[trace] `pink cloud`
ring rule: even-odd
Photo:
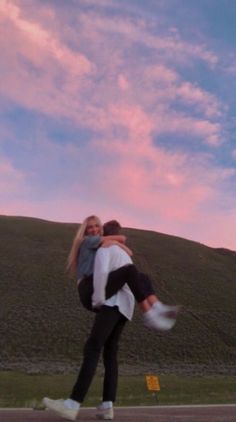
[[[193,170],[187,158],[179,157],[179,163],[183,160],[182,169],[177,167],[178,157],[175,157],[176,166],[175,177],[180,177],[180,183],[176,188],[168,178],[169,166],[173,172],[173,164],[170,157],[160,153],[159,162],[157,162],[158,156],[145,168],[143,163],[135,156],[135,152],[127,158],[129,151],[117,162],[112,161],[106,168],[96,169],[96,178],[89,189],[93,194],[93,206],[88,207],[88,211],[96,212],[104,220],[111,218],[118,218],[122,224],[128,227],[134,227],[158,231],[187,238],[217,247],[226,246],[236,250],[235,237],[232,233],[235,221],[233,213],[229,222],[225,221],[224,212],[218,211],[212,205],[217,200],[222,201],[222,194],[217,189],[219,170],[212,166],[204,169],[200,168],[200,164]],[[71,215],[77,220],[76,211],[80,211],[80,206],[75,204],[70,210]],[[197,179],[200,171],[202,180]],[[158,172],[154,166],[159,166]]]
[[[132,146],[127,142],[127,147],[117,148],[118,144],[108,140],[101,150],[101,144],[97,145],[97,150],[93,148],[93,154],[107,154],[108,161],[105,167],[101,164],[95,168],[95,177],[87,177],[86,184],[82,183],[80,178],[71,179],[66,188],[54,193],[52,198],[43,196],[39,199],[30,200],[24,199],[17,200],[12,197],[2,204],[0,212],[4,214],[13,214],[38,217],[58,221],[80,222],[89,214],[96,213],[104,220],[115,218],[119,219],[124,226],[135,227],[154,230],[193,239],[215,247],[224,245],[236,250],[235,239],[232,232],[235,221],[235,216],[233,212],[225,218],[224,213],[216,210],[212,213],[211,208],[216,200],[222,202],[223,196],[219,188],[229,176],[228,172],[214,167],[207,157],[199,156],[197,160],[182,154],[172,154],[159,149],[154,149],[150,143],[146,142],[146,154],[135,148],[135,142],[132,138]],[[2,166],[1,176],[3,174],[13,181],[12,192],[17,189],[22,190],[22,177],[10,166]],[[86,155],[70,146],[67,152],[79,167]],[[48,147],[45,142],[43,156],[48,150],[51,166],[50,156],[53,152],[53,146]],[[61,156],[66,155],[66,149],[61,148]],[[91,152],[88,147],[87,152],[88,157]],[[106,149],[110,144],[110,150]]]
[[[203,110],[209,118],[214,116],[218,117],[222,115],[222,113],[220,110],[220,103],[216,99],[214,95],[210,94],[196,86],[188,82],[183,82],[177,89],[176,95],[188,103],[193,104],[198,106],[200,110]]]
[[[125,75],[121,74],[119,74],[118,77],[118,85],[122,91],[126,91],[129,87],[129,83],[128,80]]]
[[[233,159],[234,158],[236,158],[236,150],[235,148],[232,152]]]
[[[134,24],[130,20],[118,21],[118,27],[114,26],[113,19],[102,18],[90,13],[81,13],[79,20],[82,24],[80,29],[81,43],[86,42],[89,59],[83,54],[71,50],[59,39],[57,34],[52,32],[41,25],[25,16],[20,8],[13,3],[4,1],[1,5],[1,9],[5,23],[4,28],[5,36],[2,37],[2,46],[4,66],[4,83],[1,88],[4,93],[13,100],[28,108],[53,115],[68,117],[78,124],[101,131],[110,130],[116,119],[114,109],[119,108],[114,101],[116,97],[118,105],[121,100],[126,111],[123,115],[124,119],[128,117],[128,130],[132,130],[131,126],[139,125],[141,131],[143,120],[138,118],[137,111],[131,116],[129,111],[143,109],[146,113],[153,114],[153,118],[148,123],[155,133],[166,133],[176,131],[180,133],[187,133],[190,127],[196,135],[206,140],[210,145],[217,145],[220,141],[221,127],[219,123],[210,122],[209,117],[219,115],[220,106],[213,96],[187,82],[182,81],[179,75],[172,69],[161,63],[154,65],[140,63],[136,68],[131,58],[127,63],[122,57],[122,52],[126,45],[133,40],[133,34],[141,39],[142,30],[145,39],[147,28],[143,22],[139,21]],[[207,118],[193,118],[176,113],[175,115],[169,111],[172,101],[179,97],[187,105],[191,104],[204,112]],[[120,45],[111,39],[104,44],[103,31],[113,31],[127,35],[125,44]],[[100,65],[101,57],[105,61]],[[111,55],[112,49],[116,54]],[[87,37],[91,38],[87,44]]]
[[[194,59],[200,59],[207,63],[210,67],[214,67],[218,61],[218,57],[211,51],[207,49],[205,45],[195,45],[181,39],[177,31],[173,32],[168,36],[160,36],[151,35],[149,26],[143,18],[136,19],[135,22],[128,18],[125,19],[116,17],[110,18],[93,13],[95,12],[91,12],[83,15],[79,18],[86,22],[89,27],[89,20],[98,31],[116,33],[126,38],[126,44],[133,42],[138,42],[149,48],[153,48],[161,51],[164,56],[168,57],[174,54],[176,60],[185,61],[187,57],[191,57]]]
[[[0,157],[0,194],[2,195],[6,195],[18,193],[19,191],[21,192],[25,190],[25,175],[20,171],[16,168],[13,165],[10,161],[10,160],[4,157]]]
[[[124,125],[129,133],[129,136],[135,137],[136,143],[142,143],[143,138],[145,144],[145,138],[148,137],[154,128],[154,125],[147,113],[145,113],[139,105],[128,106],[127,104],[112,104],[110,110],[111,122],[114,124]]]
[[[125,127],[130,134],[131,135],[136,138],[136,142],[143,143],[143,138],[148,137],[153,133],[159,134],[166,133],[181,133],[201,138],[210,145],[217,146],[222,142],[221,133],[221,126],[219,123],[215,123],[208,120],[194,118],[180,113],[174,113],[165,109],[161,110],[159,108],[159,113],[156,115],[149,114],[143,110],[139,105],[132,105],[132,106],[125,104],[113,104],[110,108],[110,112],[107,118],[108,122],[110,119],[110,124],[118,124]]]
[[[206,157],[200,155],[194,159],[186,154],[170,154],[161,149],[154,148],[148,141],[140,150],[133,139],[131,144],[104,142],[103,146],[111,163],[101,170],[97,169],[96,190],[108,197],[112,196],[116,209],[121,204],[126,204],[126,207],[138,210],[135,214],[145,214],[156,215],[155,219],[174,220],[183,223],[194,222],[198,216],[202,207],[207,207],[217,199],[219,182],[224,183],[232,174],[214,167]],[[116,160],[111,159],[115,156]]]
[[[81,12],[76,19],[75,29],[64,21],[63,27],[49,6],[43,10],[37,5],[47,19],[37,19],[38,12],[33,1],[29,12],[20,2],[1,1],[0,8],[3,35],[0,40],[2,76],[1,91],[5,97],[24,107],[57,118],[67,118],[74,126],[89,128],[93,134],[85,145],[73,144],[60,145],[45,138],[43,133],[39,133],[34,145],[37,151],[32,160],[36,170],[24,174],[13,166],[10,161],[0,161],[1,190],[5,193],[4,186],[11,192],[30,190],[29,179],[37,177],[37,169],[51,168],[54,176],[66,170],[67,187],[60,187],[60,192],[53,192],[53,198],[43,197],[38,200],[15,200],[14,195],[6,202],[2,211],[63,221],[81,221],[87,214],[98,213],[104,219],[115,217],[121,219],[122,224],[167,232],[188,237],[189,232],[196,240],[207,239],[213,243],[218,240],[212,224],[219,224],[223,240],[231,245],[232,232],[226,220],[224,234],[223,229],[224,217],[219,205],[226,199],[225,185],[236,172],[232,169],[217,168],[209,154],[185,152],[171,152],[158,145],[158,135],[175,134],[189,136],[189,142],[204,142],[209,149],[221,145],[224,129],[221,118],[225,110],[224,104],[215,96],[184,78],[178,73],[176,64],[193,65],[195,60],[202,60],[210,67],[216,66],[218,59],[206,46],[193,44],[180,38],[178,31],[167,36],[155,35],[147,20],[136,17],[131,18],[105,17],[94,12]],[[132,47],[137,45],[154,50],[149,62],[133,52]],[[64,158],[70,163],[66,169],[60,167]],[[90,163],[91,157],[94,165],[83,170],[84,163]],[[219,211],[215,211],[212,219],[212,210],[214,203]],[[235,223],[233,212],[229,220]]]
[[[212,122],[208,120],[204,119],[191,117],[190,115],[186,115],[179,113],[175,113],[171,112],[165,114],[159,121],[156,129],[157,133],[179,133],[190,134],[190,137],[195,136],[200,138],[210,145],[214,146],[218,146],[222,141],[222,134],[221,136],[222,129],[220,123],[216,122]]]
[[[98,190],[105,192],[107,196],[112,195],[115,189],[115,197],[113,201],[124,203],[129,207],[139,210],[138,213],[156,214],[162,218],[171,219],[173,218],[179,221],[193,221],[199,206],[214,196],[214,191],[212,186],[202,184],[204,183],[197,180],[185,161],[185,167],[178,168],[177,163],[174,168],[174,161],[177,161],[177,157],[173,160],[171,156],[160,151],[160,154],[153,150],[153,158],[146,161],[146,167],[144,158],[137,154],[134,148],[132,158],[129,151],[117,162],[103,170],[103,182],[99,183]],[[180,162],[183,158],[184,157],[180,157]]]
[[[2,0],[0,7],[1,19],[6,22],[11,22],[15,27],[17,31],[17,36],[23,37],[21,46],[22,52],[35,61],[39,55],[42,59],[42,54],[46,58],[52,58],[59,62],[64,68],[69,68],[71,73],[78,76],[90,73],[92,69],[92,63],[82,54],[73,52],[67,47],[61,44],[59,40],[48,30],[44,29],[41,25],[36,22],[30,21],[22,17],[21,9],[13,3],[6,0]],[[37,50],[37,55],[35,55],[35,47]]]
[[[147,65],[144,71],[146,79],[147,78],[148,79],[157,80],[160,84],[160,82],[164,83],[171,84],[179,80],[179,76],[177,72],[162,64],[158,64],[156,65]]]

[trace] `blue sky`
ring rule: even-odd
[[[236,3],[232,0],[171,0],[146,2],[135,0],[85,0],[77,1],[43,0],[1,0],[0,7],[1,26],[0,141],[0,214],[32,216],[57,221],[80,222],[90,213],[99,215],[103,221],[112,218],[118,218],[123,226],[154,230],[198,241],[213,247],[224,247],[236,250],[236,201],[235,197],[236,165],[235,111],[236,67],[235,38]]]

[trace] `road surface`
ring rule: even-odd
[[[203,406],[199,405],[197,406],[163,406],[141,407],[129,407],[115,408],[115,422],[197,422],[236,422],[236,405],[219,405]],[[63,421],[63,419],[57,416],[50,411],[26,409],[0,409],[0,422],[52,422]],[[95,416],[96,410],[93,408],[81,408],[78,418],[78,421],[85,422],[94,421],[96,420]]]

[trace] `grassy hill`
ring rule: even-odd
[[[143,327],[138,309],[136,309],[134,320],[128,324],[122,339],[120,349],[120,358],[123,370],[142,372],[144,368],[151,370],[155,368],[162,372],[207,373],[236,373],[236,256],[234,252],[223,249],[214,249],[195,242],[154,232],[132,229],[125,229],[128,239],[128,243],[135,253],[135,262],[140,270],[147,272],[152,278],[158,295],[163,302],[183,304],[183,310],[175,327],[171,332],[162,334],[149,331]],[[93,320],[93,314],[83,309],[78,300],[76,285],[65,273],[65,262],[77,225],[73,224],[56,223],[30,218],[0,216],[0,231],[1,235],[0,252],[0,369],[21,369],[29,371],[66,371],[76,369],[80,363],[83,345]]]

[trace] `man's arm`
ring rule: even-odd
[[[104,303],[106,299],[105,296],[105,290],[107,282],[107,280],[109,272],[109,253],[107,248],[99,248],[97,252],[96,252],[94,265],[93,280],[93,285],[92,306],[93,308],[97,308],[101,307]]]

